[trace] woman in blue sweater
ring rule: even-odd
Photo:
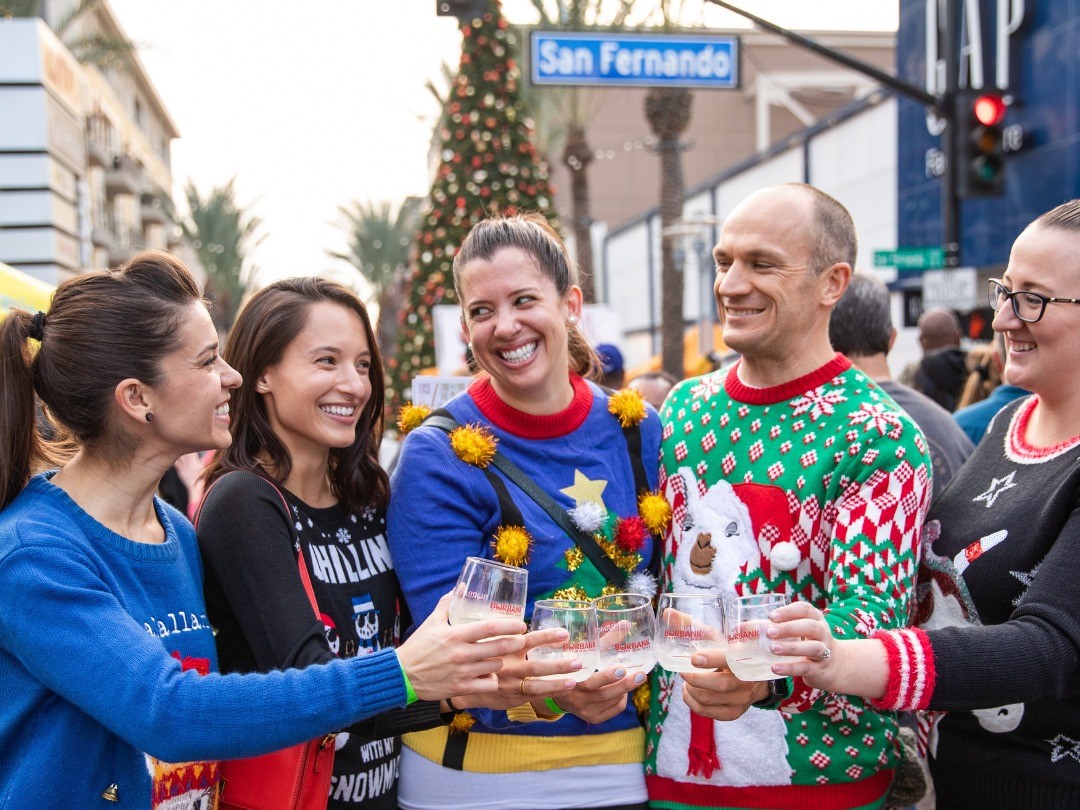
[[[582,310],[582,295],[563,243],[540,216],[521,215],[485,220],[474,227],[454,258],[455,287],[462,305],[462,322],[482,375],[445,408],[461,427],[448,434],[429,423],[408,433],[392,481],[388,524],[392,555],[412,616],[419,620],[431,613],[469,555],[491,558],[529,568],[527,616],[536,599],[555,597],[591,598],[613,590],[634,590],[652,595],[656,583],[641,575],[652,559],[654,547],[638,505],[656,485],[660,422],[636,392],[609,393],[584,377],[596,369],[596,359],[577,326]],[[450,732],[442,728],[406,735],[399,802],[407,810],[431,810],[472,805],[469,798],[482,794],[486,810],[526,810],[530,808],[644,808],[646,800],[643,769],[644,733],[627,693],[644,682],[647,672],[611,669],[594,674],[577,688],[545,700],[537,691],[542,682],[521,679],[519,705],[506,712],[480,710],[462,714]],[[492,449],[503,453],[566,511],[582,532],[600,537],[598,544],[618,571],[594,564],[550,515],[486,460]]]
[[[0,594],[0,807],[85,808],[100,806],[213,808],[219,775],[214,760],[255,755],[311,739],[415,699],[495,691],[498,656],[523,648],[521,636],[473,643],[488,636],[521,633],[521,622],[499,621],[477,629],[448,627],[445,600],[415,636],[398,649],[272,675],[220,676],[202,593],[203,574],[193,529],[182,516],[153,495],[162,475],[181,454],[229,445],[229,400],[242,378],[217,353],[217,335],[197,286],[187,270],[170,254],[147,251],[120,270],[81,274],[59,285],[48,314],[13,310],[0,326]],[[66,442],[46,446],[35,431],[35,391]]]

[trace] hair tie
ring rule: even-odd
[[[43,333],[46,322],[46,313],[39,311],[32,317],[31,328],[29,333],[29,337],[40,342],[43,338]]]

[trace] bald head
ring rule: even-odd
[[[940,307],[933,307],[923,312],[917,323],[919,335],[919,341],[924,353],[947,347],[959,347],[962,334],[959,318],[950,310]]]

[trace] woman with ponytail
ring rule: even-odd
[[[182,516],[154,495],[162,474],[181,454],[229,446],[229,402],[242,377],[219,356],[217,334],[197,285],[183,264],[165,252],[145,252],[119,270],[80,274],[57,287],[48,314],[13,310],[0,324],[0,717],[0,807],[91,808],[106,802],[134,808],[214,808],[218,791],[218,760],[257,755],[309,740],[419,698],[431,700],[496,690],[499,656],[522,649],[522,623],[505,620],[452,629],[446,621],[446,600],[401,648],[272,675],[217,676],[214,638],[203,601],[203,573],[194,531]],[[46,445],[35,430],[35,392],[64,442]]]

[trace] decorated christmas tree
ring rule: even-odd
[[[471,227],[493,208],[503,211],[536,211],[554,220],[547,168],[537,152],[535,133],[519,92],[520,72],[516,61],[517,38],[503,18],[498,0],[487,0],[482,17],[462,20],[463,45],[459,69],[449,93],[438,134],[442,148],[441,159],[428,199],[428,209],[420,226],[405,303],[399,315],[399,336],[395,356],[386,361],[393,396],[400,402],[416,375],[435,366],[432,307],[438,304],[457,304],[452,275],[452,258]]]

